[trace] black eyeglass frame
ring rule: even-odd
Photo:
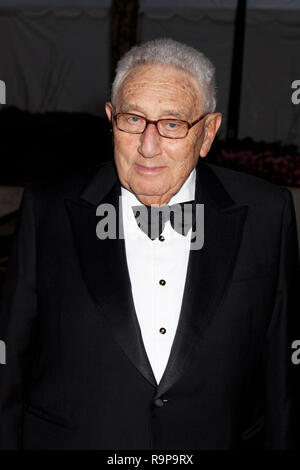
[[[113,121],[116,122],[116,126],[120,131],[131,134],[143,134],[149,124],[154,124],[156,127],[158,134],[162,137],[170,139],[181,139],[185,138],[188,134],[191,128],[201,121],[204,117],[208,115],[210,113],[206,113],[199,117],[200,118],[190,123],[187,121],[178,119],[174,119],[170,118],[168,119],[150,120],[143,116],[137,115],[133,113],[120,112],[113,115]],[[158,128],[157,123],[161,121],[178,121],[184,123],[186,123],[188,127],[187,131],[185,135],[181,137],[172,137],[166,136],[161,134]],[[143,130],[144,131],[136,132],[132,132],[121,129],[118,126],[117,117],[120,115],[127,115],[136,117],[141,118],[145,120],[145,126]]]

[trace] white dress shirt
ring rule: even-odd
[[[152,241],[138,226],[132,210],[132,206],[141,204],[134,194],[122,187],[121,191],[122,201],[122,213],[126,254],[134,304],[146,352],[157,382],[159,383],[167,364],[179,319],[185,283],[190,250],[191,228],[185,237],[174,230],[169,221],[165,224],[161,239],[157,238]],[[195,198],[195,180],[196,172],[193,170],[179,191],[169,201],[169,205],[191,200]]]

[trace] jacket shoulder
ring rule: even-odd
[[[271,207],[281,207],[290,197],[290,193],[287,188],[281,186],[267,181],[258,177],[212,164],[207,163],[207,165],[216,175],[232,198],[237,204],[258,206]]]
[[[25,193],[31,193],[36,200],[43,201],[53,202],[70,198],[75,199],[79,198],[84,189],[91,180],[96,176],[105,182],[107,176],[113,172],[113,162],[107,160],[106,162],[100,163],[92,167],[81,169],[72,170],[59,175],[45,178],[30,182],[25,187]]]

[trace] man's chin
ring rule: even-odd
[[[131,188],[131,190],[138,198],[141,197],[147,198],[154,197],[160,197],[167,192],[165,190],[158,188],[154,189],[156,190],[152,189],[154,188],[144,187],[140,185],[134,186],[136,187]]]
[[[135,195],[139,195],[147,197],[152,197],[150,196],[156,197],[160,196],[164,194],[168,191],[168,187],[167,185],[162,183],[160,185],[158,179],[155,182],[153,178],[151,181],[146,178],[137,178],[132,181],[130,185],[130,189]]]

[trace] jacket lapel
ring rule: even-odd
[[[210,167],[200,161],[197,167],[195,201],[204,204],[204,244],[200,250],[191,250],[190,254],[182,305],[179,322],[166,369],[158,387],[155,398],[162,396],[178,379],[187,365],[190,356],[203,337],[206,329],[215,314],[231,280],[247,213],[247,206],[236,206],[234,202]]]
[[[65,200],[65,202],[70,220],[75,243],[84,280],[100,314],[104,316],[106,323],[109,327],[115,339],[128,357],[145,378],[156,388],[157,384],[144,347],[132,297],[131,286],[127,265],[124,238],[99,240],[96,234],[96,226],[100,219],[96,215],[96,210],[99,204],[111,204],[116,208],[117,232],[122,231],[122,223],[118,205],[121,189],[112,166],[108,165],[101,168],[99,172],[85,189],[80,200]]]

